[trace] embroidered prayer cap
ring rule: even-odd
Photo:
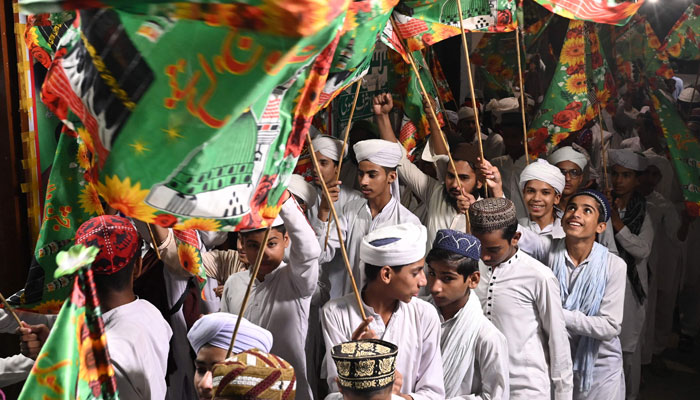
[[[646,170],[648,166],[648,160],[641,154],[628,149],[612,149],[608,151],[609,166],[617,165],[636,171],[642,172]]]
[[[459,109],[458,114],[458,120],[469,119],[474,119],[475,117],[475,113],[473,108],[466,106],[464,106]]]
[[[481,244],[478,238],[466,233],[449,229],[442,229],[437,232],[432,248],[437,248],[449,251],[478,261],[481,256]]]
[[[417,262],[425,256],[426,250],[427,232],[425,226],[409,223],[379,228],[371,232],[364,237],[360,246],[360,257],[361,261],[367,264],[378,266],[397,266],[406,265]]]
[[[223,349],[228,349],[238,317],[236,314],[220,312],[205,315],[198,319],[192,326],[187,335],[188,339],[196,354],[203,346],[208,345]],[[254,324],[243,318],[240,325],[233,348],[234,353],[240,352],[254,348],[261,349],[268,353],[273,344],[273,335],[267,330]]]
[[[320,135],[311,141],[315,151],[320,153],[325,156],[337,162],[342,158],[347,155],[347,147],[341,158],[341,153],[343,145],[343,142],[330,136],[326,135]]]
[[[386,168],[396,168],[402,157],[401,145],[399,143],[378,139],[371,139],[358,142],[353,147],[356,156],[357,162],[368,161]]]
[[[99,248],[99,252],[92,264],[92,269],[95,274],[103,274],[108,275],[116,273],[131,263],[141,249],[141,241],[135,228],[129,219],[115,215],[104,215],[91,218],[80,226],[76,232],[75,243]]]
[[[331,351],[331,355],[335,363],[338,374],[338,382],[340,387],[355,392],[377,391],[393,385],[394,381],[396,357],[398,353],[398,347],[392,343],[375,339],[365,339],[367,340],[351,341],[334,346]]]
[[[562,194],[565,184],[565,178],[560,169],[543,159],[538,159],[524,168],[520,176],[519,185],[521,192],[530,180],[538,180],[549,184],[557,193]]]
[[[476,202],[469,207],[469,211],[470,223],[473,230],[485,232],[489,232],[503,229],[517,223],[515,204],[511,200],[504,198],[486,198]]]
[[[263,399],[286,400],[295,398],[296,378],[293,367],[286,361],[279,356],[256,349],[251,349],[234,355],[226,360],[214,365],[212,373],[212,386],[214,394],[214,399]]]
[[[288,186],[289,192],[301,199],[307,206],[313,205],[316,199],[317,195],[317,191],[310,183],[305,180],[303,176],[297,174],[293,174],[290,179]]]
[[[575,164],[583,171],[588,163],[586,156],[572,147],[570,146],[565,146],[553,152],[548,158],[549,163],[555,165],[561,162],[565,161],[569,161]]]
[[[569,201],[574,198],[578,196],[585,195],[592,197],[602,206],[603,210],[603,216],[605,221],[609,220],[611,213],[611,206],[606,196],[600,192],[592,189],[584,189],[574,194]]]

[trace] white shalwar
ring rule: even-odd
[[[475,292],[479,296],[485,315],[504,335],[508,342],[510,391],[510,400],[529,399],[551,399],[553,393],[556,400],[572,398],[573,388],[573,377],[570,347],[560,298],[558,281],[550,269],[535,259],[518,250],[514,256],[495,267],[489,267],[480,262],[481,280]]]
[[[112,364],[114,368],[119,396],[125,399],[142,399],[161,400],[166,398],[166,378],[169,343],[172,336],[172,330],[157,308],[145,300],[139,299],[105,312],[102,316],[104,323],[106,339]]]
[[[477,310],[472,310],[465,305],[453,318],[445,321],[440,313],[431,296],[426,299],[435,306],[441,321],[441,336],[440,345],[443,358],[443,368],[445,373],[451,368],[455,368],[463,377],[461,384],[455,388],[445,387],[446,399],[457,400],[508,400],[510,393],[508,363],[508,346],[505,336],[490,322],[484,317],[477,295],[471,295],[468,301],[476,301]],[[470,328],[460,327],[464,323],[473,323],[474,320],[480,320],[478,331],[474,333],[471,353],[473,357],[464,371],[461,365],[447,365],[445,354],[466,343],[468,339],[464,332]],[[455,326],[460,326],[459,331]]]
[[[274,343],[271,352],[283,358],[294,367],[297,378],[297,398],[301,400],[309,400],[313,398],[310,386],[307,382],[307,370],[305,348],[306,342],[311,298],[316,290],[319,270],[318,265],[319,246],[315,236],[304,215],[293,200],[284,202],[280,213],[290,239],[289,263],[283,262],[274,270],[265,276],[262,282],[256,279],[252,288],[246,311],[245,317],[251,322],[270,331],[274,337]],[[220,311],[238,314],[251,276],[251,271],[243,271],[230,276],[224,286]]]
[[[342,209],[342,215],[339,219],[342,233],[349,261],[353,269],[353,273],[358,289],[362,287],[365,281],[364,264],[360,259],[360,245],[364,236],[377,228],[396,225],[403,223],[410,223],[421,225],[420,220],[412,213],[397,201],[396,195],[392,193],[390,200],[378,214],[373,218],[367,200],[362,198],[348,202]],[[330,226],[330,232],[328,246],[321,250],[320,262],[331,260],[340,252],[340,244],[334,222]],[[316,217],[310,219],[319,242],[324,241],[328,225],[328,221],[322,221]],[[353,291],[349,276],[345,273],[339,277],[338,289],[332,288],[333,293],[339,293],[343,296]]]
[[[399,302],[387,325],[385,325],[381,316],[363,302],[366,317],[373,317],[374,321],[368,327],[373,330],[381,340],[387,341],[399,347],[396,362],[396,369],[403,377],[401,393],[410,395],[414,400],[444,400],[443,372],[440,351],[440,324],[438,314],[433,306],[418,298],[414,298],[408,303]],[[327,380],[331,392],[338,392],[336,381],[337,373],[331,354],[332,346],[351,340],[353,332],[363,321],[354,294],[349,294],[343,297],[329,301],[322,309],[322,322],[326,351],[325,361],[327,369]]]

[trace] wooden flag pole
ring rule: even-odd
[[[482,160],[485,160],[481,135],[480,117],[478,107],[476,107],[476,102],[473,79],[467,41],[462,19],[462,9],[460,0],[456,0],[458,8],[460,30],[463,47],[463,51],[467,67],[468,78],[470,87],[470,91],[472,99],[472,105],[474,106],[475,116],[475,120],[477,131],[477,137],[479,146],[480,156]],[[484,182],[485,195],[488,197],[488,185]]]
[[[364,309],[359,291],[354,277],[345,246],[341,231],[337,214],[326,184],[323,179],[319,179],[324,195],[330,206],[330,211],[336,226],[341,252],[347,271],[349,275],[352,287],[359,309],[363,321],[367,319]],[[313,165],[317,173],[320,177],[320,168],[311,139],[310,135],[307,131],[307,140]]]
[[[349,117],[347,126],[345,130],[343,145],[340,153],[335,181],[337,182],[340,178],[341,170],[344,156],[349,138],[349,135],[351,128],[352,121],[356,107],[360,92],[362,82],[362,78],[357,81],[357,85],[355,94]],[[326,229],[326,235],[324,243],[324,249],[326,249],[328,244],[331,220],[329,219],[327,228]],[[324,179],[320,175],[319,169],[316,171],[319,172],[319,180]]]
[[[240,327],[241,322],[243,318],[254,282],[257,277],[267,244],[272,226],[271,224],[265,231],[264,237],[258,252],[248,285],[241,305],[229,347],[226,356],[226,360],[231,356],[234,346],[236,337]]]
[[[528,145],[527,128],[525,106],[526,108],[525,98],[523,77],[521,61],[520,34],[520,26],[515,30],[516,39],[517,55],[518,69],[519,75],[520,97],[522,120],[523,125],[524,145],[525,154],[526,160],[526,164],[529,165],[530,157],[529,159]]]
[[[602,161],[604,173],[605,191],[606,195],[610,190],[608,174],[607,165],[607,150],[605,145],[603,129],[602,111],[600,103],[597,104],[598,110],[598,114],[600,129],[601,147]]]
[[[21,328],[22,325],[19,317],[13,308],[6,300],[4,296],[0,293],[0,299],[6,309],[12,316]]]
[[[146,223],[149,233],[155,252],[156,255],[159,260],[161,259],[160,251],[159,250],[159,246],[156,240],[153,232],[150,223]]]
[[[411,53],[407,51],[406,54],[412,69],[418,81],[423,97],[427,102],[430,110],[430,115],[434,122],[438,130],[439,136],[446,150],[450,148],[449,147],[444,133],[440,127],[439,121],[429,95],[428,94],[423,83],[413,57]],[[452,156],[449,150],[447,152],[450,165],[457,176],[457,170]],[[470,220],[468,212],[465,212],[467,228],[466,226],[466,232],[470,234]],[[391,21],[394,31],[398,32],[395,21],[392,15]],[[461,182],[458,177],[457,178],[457,182],[461,192],[463,189]],[[483,151],[481,154],[483,161]],[[477,127],[478,125],[478,119],[477,121]]]

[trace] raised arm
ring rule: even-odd
[[[318,279],[318,260],[321,250],[314,231],[309,224],[301,209],[291,195],[282,206],[280,213],[291,242],[289,258],[290,276],[292,283],[299,291],[302,297],[311,296],[315,291]]]

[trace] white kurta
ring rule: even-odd
[[[310,301],[316,289],[318,278],[318,257],[320,250],[315,236],[304,215],[294,201],[287,201],[283,205],[280,213],[291,242],[290,246],[289,263],[283,262],[273,271],[267,275],[262,282],[256,280],[252,288],[245,315],[249,321],[270,331],[274,337],[274,343],[271,352],[283,358],[294,367],[297,378],[297,398],[303,400],[312,400],[311,389],[307,382],[306,358],[305,349],[309,316]],[[251,276],[251,271],[243,271],[230,276],[224,286],[220,311],[238,314]]]
[[[370,232],[380,227],[391,226],[403,223],[413,223],[417,225],[421,224],[417,217],[397,201],[396,197],[392,195],[391,199],[379,213],[373,218],[366,199],[359,199],[348,202],[343,208],[342,215],[339,219],[342,233],[348,256],[358,288],[362,287],[364,283],[364,265],[361,261],[359,255],[362,238]],[[329,225],[331,230],[327,248],[321,250],[320,261],[332,260],[340,250],[340,244],[334,222]],[[311,222],[318,240],[324,242],[328,223],[316,218],[311,218]],[[343,296],[353,291],[348,274],[343,274],[338,281],[339,290],[332,289],[334,293],[341,293]]]
[[[474,342],[474,361],[464,373],[464,378],[457,392],[458,396],[450,397],[451,400],[508,400],[510,393],[508,363],[508,345],[505,337],[491,322],[484,318]],[[458,319],[465,318],[466,307],[462,308],[453,318],[445,321],[432,300],[432,297],[428,297],[429,302],[435,306],[441,323],[441,337],[440,344],[443,355],[446,348],[455,348],[449,344],[451,340],[459,340],[463,337],[457,332],[452,331]],[[443,362],[443,369],[447,367]],[[445,392],[451,391],[447,387]]]
[[[161,400],[166,398],[166,376],[169,345],[172,334],[172,330],[156,307],[147,301],[139,299],[108,311],[102,315],[104,323],[107,343],[112,364],[114,368],[120,398],[129,399],[142,399]]]
[[[13,356],[5,358],[0,358],[0,388],[24,381],[29,375],[35,361],[23,355],[18,354]]]
[[[510,392],[510,399],[550,399],[552,395],[551,387],[553,383],[554,399],[571,399],[573,391],[572,364],[569,345],[559,291],[559,283],[549,268],[520,250],[516,254],[505,262],[495,267],[489,267],[480,262],[481,280],[475,292],[480,298],[485,315],[504,335],[508,341]]]
[[[415,400],[444,400],[445,396],[443,380],[442,360],[440,354],[440,324],[438,315],[434,307],[428,303],[414,297],[409,303],[398,302],[397,308],[386,326],[381,317],[370,307],[363,303],[367,318],[373,316],[374,320],[369,326],[381,340],[387,341],[398,346],[398,353],[396,361],[396,369],[403,377],[402,393],[410,395]],[[353,293],[330,301],[322,309],[322,322],[326,351],[327,378],[331,393],[339,391],[335,380],[337,372],[330,353],[333,346],[351,340],[353,332],[363,322]]]

